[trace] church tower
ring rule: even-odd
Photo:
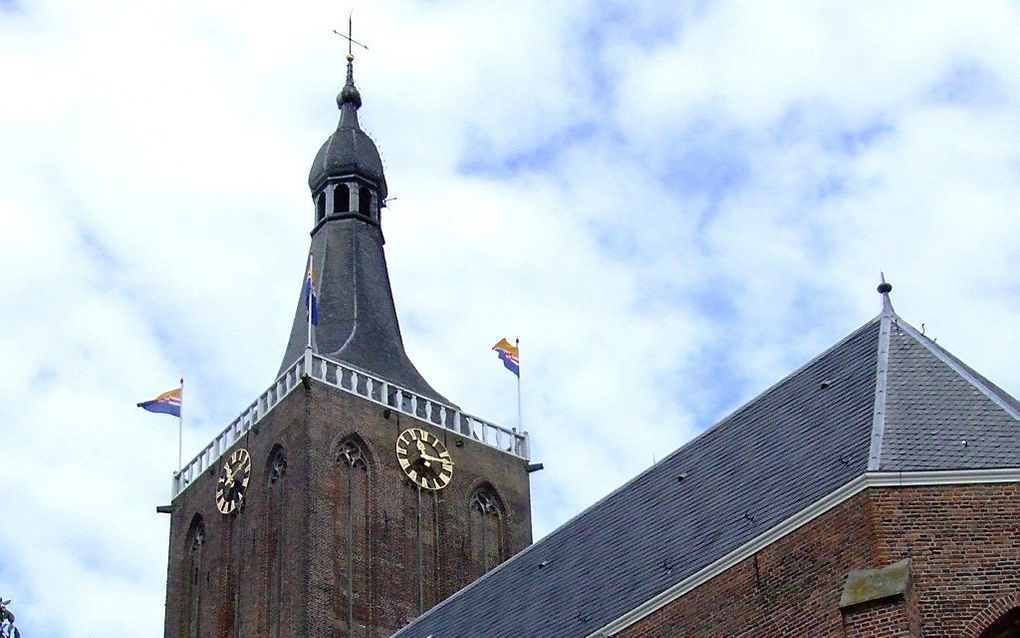
[[[362,99],[354,83],[352,56],[348,56],[347,80],[338,98],[340,123],[315,156],[309,178],[313,204],[311,243],[313,277],[318,299],[318,325],[309,330],[304,282],[278,378],[173,478],[165,638],[253,638],[384,638],[531,543],[527,435],[466,414],[432,388],[412,364],[403,347],[385,262],[381,216],[388,192],[379,151],[357,121]]]

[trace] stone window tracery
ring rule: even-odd
[[[274,485],[286,474],[287,465],[286,456],[281,448],[277,448],[272,457],[270,463],[270,467],[268,481],[268,485]]]
[[[484,515],[493,515],[497,517],[501,517],[501,512],[495,496],[489,489],[483,487],[476,490],[473,495],[470,502],[470,507],[478,511]]]
[[[369,471],[368,456],[357,438],[353,437],[341,441],[336,450],[336,462],[343,468],[337,485],[341,490],[341,497],[338,501],[336,514],[338,522],[339,548],[337,559],[338,576],[343,585],[340,612],[345,621],[346,636],[353,637],[359,622],[356,616],[356,601],[366,605],[371,596],[367,576],[370,561],[367,519],[369,515]]]
[[[499,564],[503,558],[503,510],[499,497],[491,486],[486,484],[479,487],[474,491],[469,501],[470,521],[470,557],[478,576]]]
[[[343,442],[338,448],[336,460],[352,468],[356,467],[366,471],[368,470],[367,460],[362,448],[358,445],[356,441],[350,439]]]

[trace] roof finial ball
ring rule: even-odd
[[[885,281],[884,272],[880,272],[881,283],[878,285],[877,290],[882,296],[882,315],[891,315],[894,313],[889,295],[892,289],[892,285]]]

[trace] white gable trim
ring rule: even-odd
[[[890,314],[883,313],[880,323],[880,329],[878,341],[877,363],[873,412],[873,417],[868,466],[868,471],[877,471],[880,467],[881,452],[885,426],[887,387],[889,360],[890,336],[892,318]]]
[[[1020,483],[1020,468],[917,472],[869,472],[858,477],[696,573],[641,604],[620,617],[587,636],[587,638],[603,638],[614,635],[693,590],[840,504],[868,488],[943,485],[957,485],[995,483]]]

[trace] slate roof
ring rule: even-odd
[[[1020,427],[1015,400],[985,381],[895,315],[886,295],[883,313],[610,495],[393,635],[402,638],[584,638],[809,506],[874,467],[881,470],[927,470],[1020,467]]]
[[[316,352],[407,388],[423,396],[450,404],[428,384],[409,359],[404,349],[387,270],[381,231],[376,227],[358,219],[344,219],[328,222],[320,227],[312,238],[311,249],[314,256],[313,272],[318,280],[319,322],[314,331],[313,345]],[[289,340],[280,368],[281,374],[302,355],[307,343],[307,323],[304,292],[304,272],[301,283]]]
[[[360,127],[357,112],[362,103],[360,95],[354,84],[352,63],[348,60],[347,81],[337,99],[341,114],[336,131],[324,142],[313,161],[309,174],[308,183],[314,194],[329,177],[354,175],[365,179],[378,189],[380,201],[386,200],[388,193],[381,157],[374,142]]]

